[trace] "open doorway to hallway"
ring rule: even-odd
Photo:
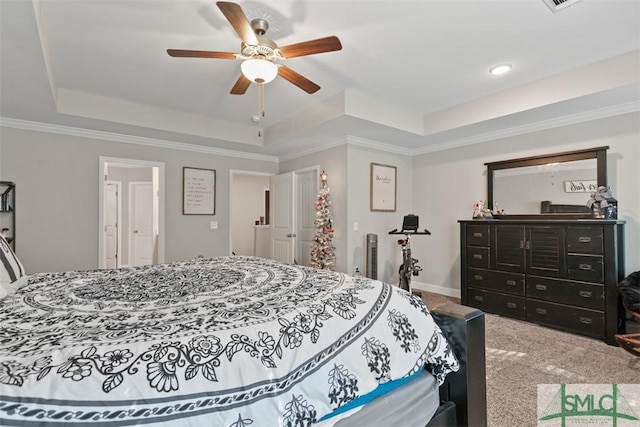
[[[270,258],[269,247],[269,214],[268,203],[270,180],[270,174],[246,171],[232,170],[230,174],[230,231],[229,235],[230,241],[230,250],[232,254],[239,255],[257,256],[266,258]]]
[[[164,263],[164,163],[129,159],[100,157],[99,190],[98,268],[115,268]]]

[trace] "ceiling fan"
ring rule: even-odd
[[[279,76],[290,82],[311,95],[319,90],[320,86],[285,65],[276,63],[276,61],[297,57],[340,50],[342,46],[340,40],[335,36],[331,36],[280,47],[273,41],[265,36],[269,26],[268,22],[264,19],[260,18],[249,21],[242,9],[237,3],[219,1],[215,3],[234,29],[242,41],[240,53],[192,50],[167,49],[167,53],[173,57],[182,57],[244,60],[241,66],[242,72],[230,92],[235,95],[240,95],[245,93],[252,82],[259,84],[261,90],[263,84],[267,83]]]

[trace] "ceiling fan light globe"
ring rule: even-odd
[[[241,65],[241,69],[244,76],[248,79],[253,82],[262,84],[272,82],[278,74],[278,68],[275,63],[264,59],[246,59]]]

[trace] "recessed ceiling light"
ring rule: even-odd
[[[512,66],[511,64],[501,64],[494,66],[489,69],[489,72],[494,75],[501,75],[506,73],[511,70]]]

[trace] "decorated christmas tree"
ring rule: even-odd
[[[314,236],[314,240],[311,252],[311,266],[316,268],[325,269],[332,269],[335,262],[335,247],[333,244],[333,236],[334,230],[332,224],[333,215],[331,207],[330,190],[327,184],[327,174],[323,171],[320,176],[321,178],[321,186],[315,207],[316,211],[316,216],[315,223],[317,230]]]

